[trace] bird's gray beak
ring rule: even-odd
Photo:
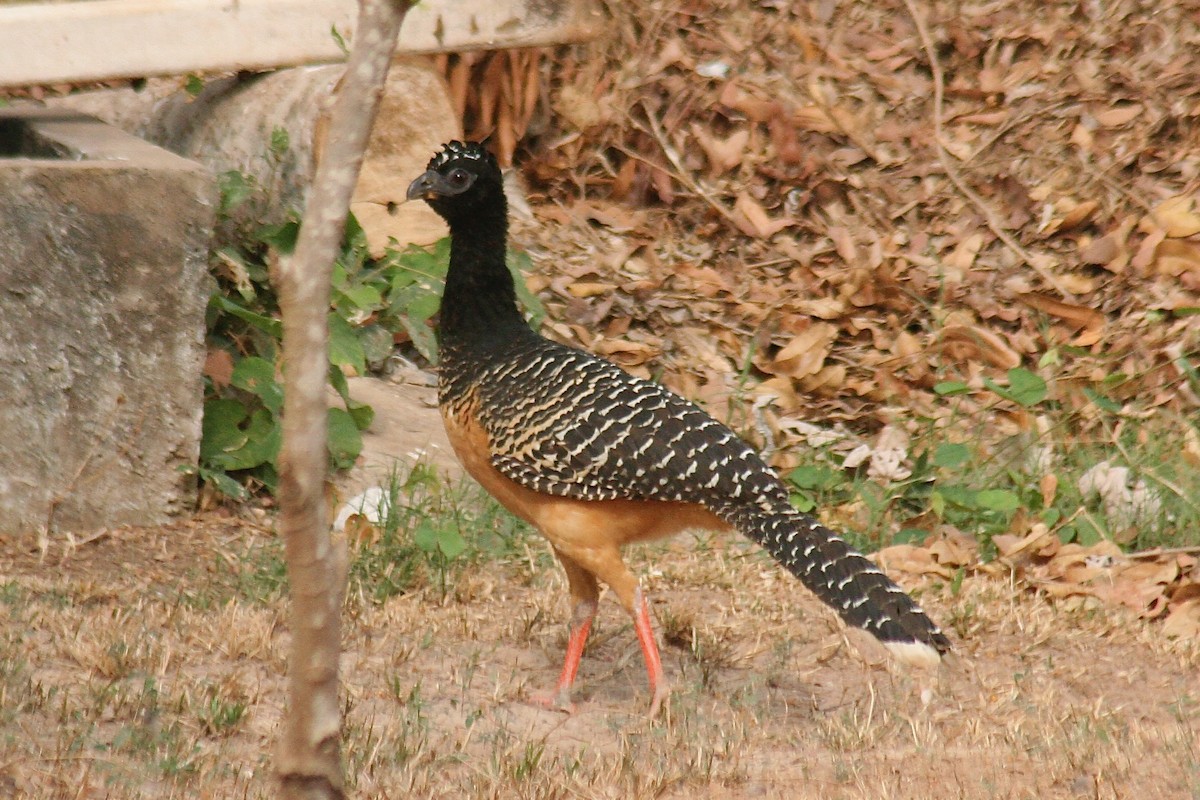
[[[407,200],[428,200],[436,198],[444,194],[440,190],[441,176],[432,169],[422,174],[411,183],[407,190]]]

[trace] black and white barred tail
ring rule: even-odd
[[[950,641],[909,595],[896,585],[875,565],[814,519],[787,506],[768,511],[759,506],[748,505],[723,516],[743,534],[760,545],[824,602],[840,614],[847,624],[866,630],[877,638],[900,660],[917,665],[935,665],[950,648]]]

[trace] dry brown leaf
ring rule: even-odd
[[[785,376],[776,376],[763,381],[756,387],[756,394],[769,395],[774,399],[774,405],[782,412],[786,414],[793,414],[802,408],[801,398],[796,391],[794,382]],[[786,419],[783,424],[796,421]]]
[[[735,81],[730,81],[723,89],[719,98],[721,104],[741,113],[755,123],[765,123],[781,112],[782,107],[779,101],[755,96]]]
[[[1090,581],[1105,572],[1107,566],[1123,558],[1124,554],[1115,543],[1106,540],[1090,546],[1084,546],[1073,543],[1062,545],[1046,565],[1044,571],[1048,577],[1067,583],[1081,583]]]
[[[695,122],[691,127],[693,135],[705,153],[709,166],[710,177],[716,177],[740,165],[745,157],[750,135],[749,128],[739,129],[722,139],[713,135],[703,126]]]
[[[857,264],[859,260],[858,251],[853,237],[848,228],[840,225],[833,225],[828,228],[828,233],[837,253],[846,264],[851,265]]]
[[[1164,200],[1148,215],[1143,220],[1143,226],[1152,226],[1162,229],[1168,238],[1184,238],[1200,233],[1200,214],[1195,211],[1196,198],[1189,195],[1178,195]],[[1144,232],[1150,232],[1147,228],[1143,227]]]
[[[1048,508],[1052,507],[1055,498],[1057,493],[1058,481],[1057,475],[1053,473],[1047,473],[1039,480],[1039,488],[1043,501],[1043,507]]]
[[[1194,427],[1185,428],[1184,444],[1182,454],[1185,461],[1194,468],[1200,468],[1200,435]]]
[[[923,347],[919,339],[913,334],[907,331],[901,330],[892,343],[891,351],[893,355],[901,359],[907,360],[912,357],[917,355],[923,351]]]
[[[1084,263],[1102,266],[1106,269],[1116,274],[1123,272],[1130,259],[1128,251],[1125,245],[1128,231],[1122,228],[1092,240],[1082,245],[1079,251],[1080,260]]]
[[[795,306],[798,312],[807,316],[828,320],[840,318],[846,311],[846,302],[842,298],[826,296],[810,299],[803,299],[796,301]]]
[[[1080,585],[1089,584],[1095,579],[1105,573],[1105,569],[1101,566],[1091,564],[1087,562],[1070,559],[1053,559],[1047,566],[1046,572],[1052,578],[1063,584],[1076,584]]]
[[[943,138],[942,143],[943,148],[961,162],[968,162],[974,155],[974,151],[970,143],[955,139]]]
[[[371,546],[378,542],[381,537],[381,529],[364,514],[352,514],[345,523],[344,534],[347,540],[357,548]]]
[[[845,366],[840,364],[823,366],[816,374],[800,378],[800,386],[806,392],[812,394],[831,395],[835,393],[846,385],[847,370]]]
[[[1074,126],[1069,140],[1087,154],[1093,150],[1093,134],[1086,126],[1081,123]]]
[[[787,165],[794,165],[802,162],[805,152],[801,145],[799,134],[796,126],[789,117],[781,113],[770,120],[769,127],[770,139],[775,151],[775,156],[779,163]]]
[[[640,365],[661,354],[661,347],[644,342],[639,342],[620,339],[600,339],[591,343],[590,349],[596,353],[624,367]]]
[[[667,39],[661,48],[655,60],[648,65],[648,74],[654,74],[659,73],[671,66],[677,65],[689,70],[694,69],[694,61],[684,48],[682,43],[678,38],[672,37]]]
[[[1180,604],[1194,600],[1200,601],[1200,583],[1181,583],[1171,593],[1171,602],[1175,604]],[[1181,572],[1185,573],[1184,580],[1188,580],[1187,574],[1191,567],[1181,565]]]
[[[977,113],[964,115],[956,118],[955,121],[967,124],[974,124],[988,126],[996,126],[1003,125],[1009,118],[1010,112],[1006,110],[997,110],[999,111]]]
[[[1034,583],[1038,589],[1053,598],[1064,598],[1084,596],[1089,597],[1093,595],[1092,590],[1084,584],[1073,582],[1064,582],[1040,579],[1036,579]]]
[[[211,379],[215,388],[219,390],[228,386],[231,382],[234,365],[232,356],[225,350],[218,348],[208,350],[203,368],[203,374]]]
[[[673,204],[675,199],[676,193],[674,181],[669,173],[661,168],[654,167],[650,169],[650,181],[658,197],[664,204],[669,206]]]
[[[1017,296],[1026,305],[1067,322],[1072,330],[1082,329],[1088,334],[1087,341],[1082,341],[1085,337],[1081,335],[1080,339],[1071,343],[1077,346],[1087,346],[1099,340],[1106,324],[1106,316],[1098,310],[1034,293],[1022,293]]]
[[[586,200],[578,203],[572,208],[572,212],[582,218],[596,222],[610,229],[616,233],[627,233],[644,227],[646,223],[646,214],[623,205],[592,200]]]
[[[1200,274],[1200,245],[1189,241],[1168,238],[1161,243],[1156,251],[1154,265],[1158,274],[1173,277],[1177,277],[1189,272]]]
[[[1096,200],[1087,200],[1077,204],[1072,208],[1057,222],[1057,226],[1051,225],[1059,231],[1068,231],[1087,223],[1100,205]]]
[[[816,105],[808,105],[796,109],[792,115],[792,121],[798,128],[819,133],[833,133],[839,131],[839,127],[823,107]]]
[[[797,22],[788,26],[788,32],[791,39],[796,43],[800,45],[804,53],[804,59],[805,63],[812,63],[822,57],[821,55],[822,51],[813,41],[811,37],[808,33],[803,23]]]
[[[724,274],[706,266],[699,266],[685,263],[680,265],[676,271],[677,275],[685,279],[688,289],[702,297],[711,298],[723,293],[734,294],[734,288]]]
[[[800,378],[816,374],[823,365],[838,332],[835,326],[822,322],[816,322],[795,336],[772,359],[770,372]]]
[[[1097,283],[1096,279],[1091,276],[1075,272],[1068,272],[1057,275],[1058,280],[1065,289],[1073,294],[1078,295],[1088,294],[1094,291]]]
[[[1175,639],[1192,639],[1200,637],[1200,598],[1174,605],[1164,621],[1162,631],[1165,637]]]
[[[1052,538],[1057,543],[1057,539],[1051,536],[1048,527],[1043,523],[1035,523],[1032,527],[1030,533],[1023,537],[1010,534],[999,534],[993,537],[993,542],[1000,557],[1010,561],[1018,561],[1035,553]]]
[[[1133,267],[1143,274],[1147,272],[1154,261],[1156,251],[1161,243],[1165,240],[1166,232],[1159,228],[1153,226],[1138,249],[1131,262]]]
[[[1135,103],[1127,105],[1116,106],[1092,115],[1100,125],[1107,128],[1120,127],[1132,121],[1142,114],[1144,107],[1140,104]]]
[[[747,192],[740,192],[737,197],[733,211],[733,218],[738,227],[743,233],[756,238],[765,239],[769,238],[785,228],[795,224],[795,220],[787,217],[771,219],[767,212]]]
[[[961,272],[965,272],[971,268],[984,243],[984,237],[982,233],[976,232],[960,241],[954,250],[945,260],[946,265]]]
[[[979,545],[976,540],[956,528],[944,525],[936,540],[928,545],[928,549],[935,560],[940,564],[953,567],[975,566],[979,559]]]
[[[581,131],[607,123],[611,116],[611,109],[608,109],[590,93],[568,84],[561,88],[554,106],[556,111],[574,128]]]
[[[1099,585],[1094,587],[1094,595],[1108,603],[1122,605],[1144,617],[1153,617],[1159,614],[1166,602],[1164,587],[1155,583],[1116,579],[1110,586],[1098,581]]]
[[[995,367],[1009,369],[1019,366],[1022,358],[997,335],[988,329],[975,325],[947,325],[939,332],[938,343],[944,354],[950,358],[958,361],[977,360],[981,359]]]
[[[874,559],[881,568],[889,572],[900,571],[920,575],[935,575],[947,579],[953,576],[952,570],[947,566],[937,563],[928,548],[905,544],[897,544],[880,550],[874,555]]]
[[[616,286],[610,283],[596,282],[577,282],[568,284],[567,289],[570,294],[578,298],[585,298],[605,294],[614,290]]]
[[[1127,581],[1167,585],[1175,581],[1179,574],[1179,565],[1173,558],[1160,561],[1146,560],[1134,561],[1120,566],[1116,572],[1116,576],[1121,580]]]
[[[937,538],[933,532],[938,529],[941,521],[939,516],[931,510],[928,510],[918,515],[901,520],[899,527],[902,529],[921,530],[930,534],[924,541],[924,545],[928,545]]]

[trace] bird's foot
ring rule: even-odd
[[[571,700],[569,692],[561,690],[557,690],[550,692],[536,692],[529,695],[528,702],[532,705],[550,710],[573,714],[577,708],[576,704]]]
[[[654,688],[648,716],[653,719],[658,717],[664,703],[670,694],[670,685],[665,681],[660,681]]]

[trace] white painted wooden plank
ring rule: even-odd
[[[0,87],[245,69],[340,61],[344,58],[330,31],[334,27],[350,40],[358,7],[354,0],[90,0],[83,2],[0,5]],[[597,34],[602,20],[593,0],[423,0],[407,14],[397,51],[411,53],[538,46],[584,40]]]

